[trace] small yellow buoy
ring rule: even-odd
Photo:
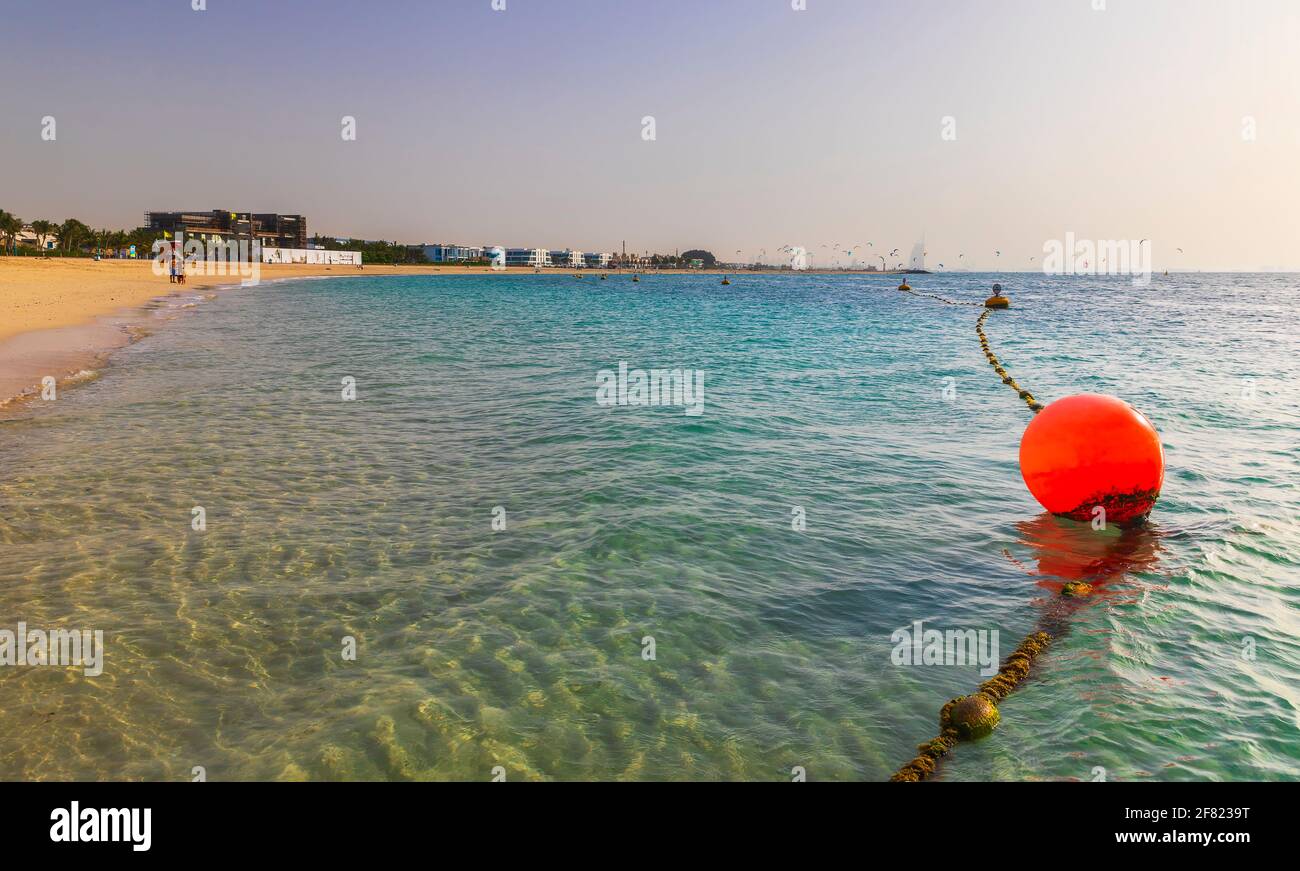
[[[993,289],[993,295],[985,300],[985,307],[992,309],[1005,309],[1010,307],[1010,299],[1002,294],[1002,289],[1000,284],[994,284]]]
[[[912,288],[905,282],[899,286],[897,290],[905,292],[910,291]]]

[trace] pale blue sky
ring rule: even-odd
[[[1292,0],[1107,0],[1102,12],[1089,0],[810,0],[801,12],[787,0],[512,0],[501,13],[487,0],[275,0],[210,0],[200,13],[186,0],[0,2],[0,206],[28,219],[76,216],[94,225],[133,226],[148,208],[227,208],[306,213],[312,231],[414,242],[443,240],[613,250],[626,238],[630,250],[707,247],[726,257],[792,242],[816,250],[829,241],[907,248],[925,230],[933,264],[965,254],[973,266],[1016,268],[1068,231],[1083,239],[1153,239],[1157,268],[1300,267],[1300,4]],[[357,117],[357,142],[338,135],[344,114]],[[657,141],[641,139],[641,118],[656,117]],[[41,118],[57,121],[57,141],[41,141]],[[956,142],[940,138],[944,115],[956,118]],[[1242,137],[1244,117],[1253,116],[1258,138]]]

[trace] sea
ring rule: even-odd
[[[144,335],[54,398],[7,410],[0,422],[0,630],[102,632],[102,662],[6,663],[0,634],[0,780],[659,780],[884,781],[937,732],[940,707],[986,680],[985,664],[956,655],[909,657],[914,633],[974,633],[1003,659],[1027,634],[1049,626],[1055,637],[986,739],[958,745],[934,780],[1296,780],[1300,765],[1300,275],[1176,274],[1136,287],[1127,277],[957,273],[911,276],[914,289],[979,304],[998,280],[1013,302],[985,326],[994,352],[1040,402],[1089,391],[1129,401],[1159,429],[1167,460],[1163,495],[1145,526],[1103,529],[1045,514],[1025,488],[1016,457],[1030,413],[985,363],[974,328],[979,310],[897,292],[897,276],[839,275],[659,275],[392,276],[369,274],[173,296],[139,313]],[[692,396],[617,387],[619,380],[670,382],[688,377]],[[1064,582],[1091,583],[1092,596],[1062,598]]]

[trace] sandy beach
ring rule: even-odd
[[[143,306],[162,296],[238,285],[238,275],[191,275],[184,286],[171,285],[165,276],[154,275],[150,261],[109,260],[97,261],[81,258],[0,257],[0,406],[30,392],[48,375],[63,383],[80,378],[106,354],[132,340],[132,326]],[[293,265],[263,265],[261,281],[300,277],[359,274],[355,268]],[[468,273],[465,268],[368,266],[361,274]]]
[[[183,287],[169,283],[166,277],[153,274],[151,261],[109,260],[96,261],[84,258],[0,257],[0,407],[32,392],[46,375],[64,383],[82,378],[108,353],[132,340],[143,307],[162,296],[238,286],[239,275],[191,275]],[[473,275],[487,272],[483,267],[370,265],[364,268],[273,264],[261,266],[261,281],[272,281],[298,277],[403,274]],[[533,274],[532,268],[506,270],[513,274]]]
[[[159,296],[182,291],[238,284],[238,275],[191,275],[183,288],[170,284],[165,276],[154,276],[150,261],[111,260],[95,261],[85,258],[0,257],[0,342],[30,331],[84,324],[98,317],[142,305]],[[262,281],[298,277],[364,274],[473,274],[484,270],[460,267],[372,265],[362,270],[341,266],[272,265],[261,266]],[[510,272],[531,273],[531,270],[519,269]]]
[[[109,353],[140,335],[141,311],[153,301],[169,295],[238,288],[239,276],[191,274],[183,287],[169,283],[166,276],[154,275],[151,261],[110,260],[96,261],[84,258],[0,257],[0,408],[32,395],[47,375],[64,384],[85,379]],[[347,266],[270,264],[261,266],[260,280],[266,282],[294,278],[432,274],[455,275],[564,275],[568,270],[513,267],[498,273],[482,266],[410,266],[370,265],[361,270]],[[663,270],[653,270],[652,274],[735,274],[724,270]],[[610,270],[607,275],[629,275],[636,270]],[[599,271],[576,273],[594,279]],[[744,275],[768,274],[753,269]],[[821,275],[839,272],[817,270]]]

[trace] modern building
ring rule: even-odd
[[[927,267],[925,265],[926,253],[925,238],[923,233],[922,239],[913,246],[909,259],[908,268],[916,270],[923,270]]]
[[[423,246],[426,257],[433,263],[451,263],[482,260],[484,253],[484,247],[451,243],[438,243]]]
[[[534,248],[506,248],[506,266],[541,268],[553,265],[547,249]]]
[[[609,268],[612,255],[608,253],[586,253],[583,255],[586,268]]]
[[[273,247],[262,247],[261,252],[261,262],[269,264],[347,265],[363,266],[363,254],[358,251],[347,251],[325,250],[318,248],[294,249],[285,249]]]
[[[553,250],[549,251],[550,262],[554,266],[565,268],[581,268],[585,266],[584,254],[580,251],[574,251],[570,249],[563,250]]]
[[[212,210],[213,211],[145,212],[145,228],[174,236],[179,233],[201,240],[237,241],[243,239],[256,239],[265,247],[305,249],[307,244],[306,218],[301,215],[284,215],[272,213],[246,213]]]

